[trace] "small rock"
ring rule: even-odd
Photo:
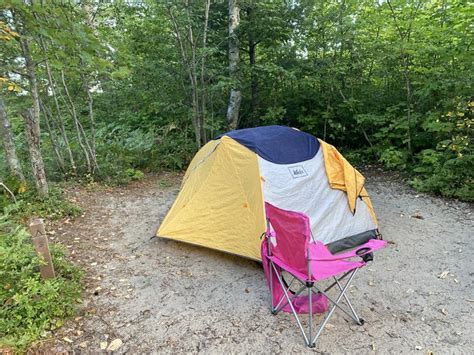
[[[448,276],[449,272],[450,271],[444,271],[437,276],[439,279],[444,279]]]
[[[106,349],[108,344],[107,341],[103,341],[105,342],[100,342],[100,348],[101,350],[105,350]]]
[[[73,343],[73,342],[70,338],[66,337],[64,337],[63,340],[69,343]]]
[[[86,348],[88,346],[88,342],[86,341],[82,342],[78,345],[82,348]]]
[[[421,346],[415,346],[415,349],[417,350],[421,350],[424,348]]]
[[[250,289],[249,288],[245,288],[245,291],[246,293],[250,293]]]
[[[115,351],[119,349],[123,344],[122,340],[117,338],[112,341],[107,348],[107,351]]]

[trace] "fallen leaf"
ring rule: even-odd
[[[112,341],[107,348],[107,351],[115,351],[119,349],[123,344],[122,340],[117,338]]]
[[[466,299],[467,302],[474,303],[474,299]]]

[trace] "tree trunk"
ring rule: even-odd
[[[71,114],[74,121],[79,143],[84,153],[86,160],[87,168],[89,173],[93,173],[95,168],[97,168],[97,164],[95,155],[93,153],[86,134],[81,123],[77,114],[75,106],[68,89],[65,79],[64,71],[61,69],[61,79]]]
[[[191,87],[191,95],[192,121],[193,126],[195,134],[195,141],[198,148],[201,146],[202,143],[201,132],[202,134],[199,116],[199,107],[197,90],[196,83],[196,74],[193,70],[193,64],[190,60],[187,52],[186,47],[180,32],[178,23],[176,18],[170,5],[168,5],[167,9],[180,50],[182,61],[183,66],[187,69],[187,73],[189,78],[189,82]],[[195,61],[194,66],[195,68]]]
[[[76,175],[77,171],[75,160],[72,151],[67,134],[57,96],[56,87],[55,83],[53,79],[52,71],[48,60],[46,57],[45,62],[46,71],[48,79],[48,86],[54,101],[56,111],[56,115],[58,123],[62,138],[66,147],[67,152],[73,175]],[[46,56],[47,50],[46,43],[42,37],[40,37],[40,44]],[[51,112],[51,117],[53,117],[52,114]]]
[[[241,96],[239,74],[239,62],[240,58],[239,53],[239,42],[237,34],[237,30],[240,23],[240,8],[237,0],[229,0],[228,6],[229,12],[229,71],[232,84],[227,112],[227,122],[230,129],[236,129],[239,122],[239,114],[241,102]]]
[[[25,121],[25,129],[33,175],[38,193],[41,197],[46,197],[49,191],[44,168],[44,165],[40,149],[40,127],[39,122],[36,117],[34,108],[30,108],[23,112],[22,115]]]
[[[12,175],[16,176],[21,182],[25,181],[20,162],[17,155],[10,123],[8,119],[4,103],[2,98],[0,96],[0,136],[2,140],[8,167]]]
[[[411,128],[412,122],[411,112],[412,98],[412,90],[410,76],[411,73],[410,68],[410,60],[409,53],[407,53],[405,46],[409,44],[412,30],[413,23],[420,8],[423,2],[419,0],[416,4],[410,15],[410,19],[407,29],[403,30],[399,23],[397,16],[390,0],[386,0],[389,7],[393,21],[398,32],[402,45],[401,50],[401,54],[403,70],[403,74],[405,81],[406,100],[407,110],[407,148],[412,159],[413,159],[412,138]]]
[[[23,58],[25,59],[25,64],[30,88],[30,92],[33,103],[32,107],[23,115],[26,123],[26,132],[34,178],[37,189],[40,196],[43,197],[47,196],[49,191],[45,173],[43,161],[40,149],[40,109],[38,85],[36,75],[36,63],[32,60],[29,44],[29,40],[22,34],[19,40],[21,46]]]
[[[260,124],[258,104],[258,81],[257,76],[255,71],[256,59],[256,48],[257,44],[254,38],[253,28],[250,26],[248,34],[248,43],[249,59],[251,82],[251,90],[250,109],[252,122],[256,127]],[[247,10],[247,14],[250,22],[253,23],[254,19],[253,8],[249,7]]]
[[[84,88],[85,90],[87,95],[88,113],[92,138],[91,139],[91,147],[92,153],[95,159],[96,153],[96,131],[94,114],[93,109],[93,97],[88,85],[88,84],[84,74],[83,77]]]
[[[57,137],[54,131],[54,126],[52,126],[50,120],[50,116],[52,119],[52,114],[49,108],[46,107],[42,100],[40,102],[42,110],[44,115],[44,119],[48,132],[51,144],[56,157],[56,160],[61,171],[63,173],[65,172],[65,168],[64,159],[62,155],[60,147],[58,143]]]
[[[207,136],[205,128],[206,114],[206,97],[207,93],[206,89],[205,72],[206,53],[207,41],[208,24],[209,16],[210,4],[210,0],[205,0],[205,7],[204,24],[202,46],[202,51],[203,51],[201,63],[200,83],[201,97],[201,116],[200,114],[201,122],[201,141],[202,145],[207,144]]]
[[[188,19],[188,38],[190,45],[191,54],[190,65],[190,75],[192,91],[193,99],[193,111],[195,118],[196,128],[199,132],[199,141],[198,146],[200,147],[205,139],[203,136],[203,121],[202,116],[200,112],[199,93],[197,74],[196,46],[196,42],[194,37],[192,25],[191,18],[189,11],[189,3],[190,2],[186,1],[186,12]]]

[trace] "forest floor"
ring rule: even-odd
[[[66,245],[72,260],[87,270],[84,302],[80,315],[69,321],[47,341],[33,346],[32,351],[77,352],[99,352],[104,349],[135,353],[164,352],[260,353],[313,351],[327,353],[474,353],[474,316],[473,266],[474,254],[474,213],[471,205],[415,193],[396,177],[382,173],[366,174],[368,190],[376,209],[384,239],[390,241],[389,247],[377,253],[373,262],[359,273],[349,293],[354,305],[366,322],[364,326],[356,326],[337,310],[314,350],[307,349],[291,315],[282,313],[272,316],[269,310],[269,296],[261,265],[256,262],[206,249],[151,237],[177,195],[181,175],[172,174],[153,176],[125,187],[111,188],[98,186],[69,188],[67,192],[69,197],[84,208],[84,216],[71,220],[65,220],[48,225],[51,240]]]

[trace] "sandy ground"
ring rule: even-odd
[[[100,352],[101,348],[118,345],[118,353],[140,353],[160,352],[173,353],[268,353],[272,352],[371,353],[474,353],[474,291],[473,287],[474,265],[474,223],[472,206],[418,194],[396,179],[382,175],[368,176],[368,189],[377,211],[384,239],[391,241],[390,246],[376,254],[374,262],[360,272],[349,293],[354,305],[366,322],[364,326],[358,326],[337,310],[314,350],[306,348],[293,318],[288,314],[270,315],[269,296],[260,263],[197,247],[160,239],[150,239],[178,193],[180,176],[174,175],[159,175],[124,188],[109,189],[101,187],[71,190],[68,194],[84,208],[85,216],[49,226],[55,233],[53,238],[67,246],[73,260],[88,269],[83,308],[79,316],[69,321],[51,340],[36,346],[36,350],[88,352]]]

